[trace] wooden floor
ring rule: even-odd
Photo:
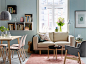
[[[11,59],[11,63],[14,64],[20,64],[18,56],[16,52],[14,54],[14,58]],[[24,62],[22,61],[22,64],[25,64],[27,60],[28,60],[31,54],[26,52],[27,56],[27,57]],[[3,62],[1,62],[2,60],[0,57],[0,61],[1,63],[0,64],[3,64]],[[4,63],[7,64],[9,64],[9,62]],[[22,60],[22,58],[20,59]]]

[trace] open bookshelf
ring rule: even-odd
[[[25,21],[23,22],[33,22],[33,15],[31,14],[25,14]]]
[[[8,26],[9,30],[15,30],[15,23],[11,23],[13,22],[9,23],[8,22]]]
[[[7,11],[8,11],[12,14],[17,14],[17,6],[15,5],[7,5]]]
[[[8,28],[10,31],[13,30],[19,30],[28,31],[32,31],[33,29],[32,25],[33,27],[33,22],[8,22]]]

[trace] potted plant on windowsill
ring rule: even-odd
[[[59,30],[61,33],[62,31],[62,27],[65,23],[64,22],[64,18],[59,17],[57,22],[56,22],[59,27],[60,27]]]

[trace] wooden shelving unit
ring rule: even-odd
[[[17,14],[17,6],[15,5],[7,5],[7,11],[8,11],[12,14]]]
[[[9,30],[15,30],[15,23],[13,22],[14,23],[10,22],[12,23],[8,23],[8,26]]]
[[[33,15],[31,14],[25,14],[25,21],[23,22],[32,22],[33,20]]]
[[[19,30],[28,31],[32,31],[33,29],[33,22],[8,22],[8,26],[9,30]],[[10,27],[11,25],[12,27]],[[14,26],[12,26],[12,25],[13,25]],[[11,29],[12,28],[14,29]]]

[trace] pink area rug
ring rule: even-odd
[[[50,53],[49,58],[48,60],[48,55],[46,54],[40,54],[42,55],[36,54],[31,54],[31,55],[26,63],[27,64],[64,64],[64,60],[65,55],[64,54],[62,59],[60,54],[57,55],[57,61],[54,56],[53,58],[53,54],[51,54]],[[66,59],[66,63],[65,64],[79,64],[76,60]],[[68,55],[66,56],[73,57],[72,55]],[[83,62],[83,61],[82,60],[81,64],[86,64],[84,63]]]

